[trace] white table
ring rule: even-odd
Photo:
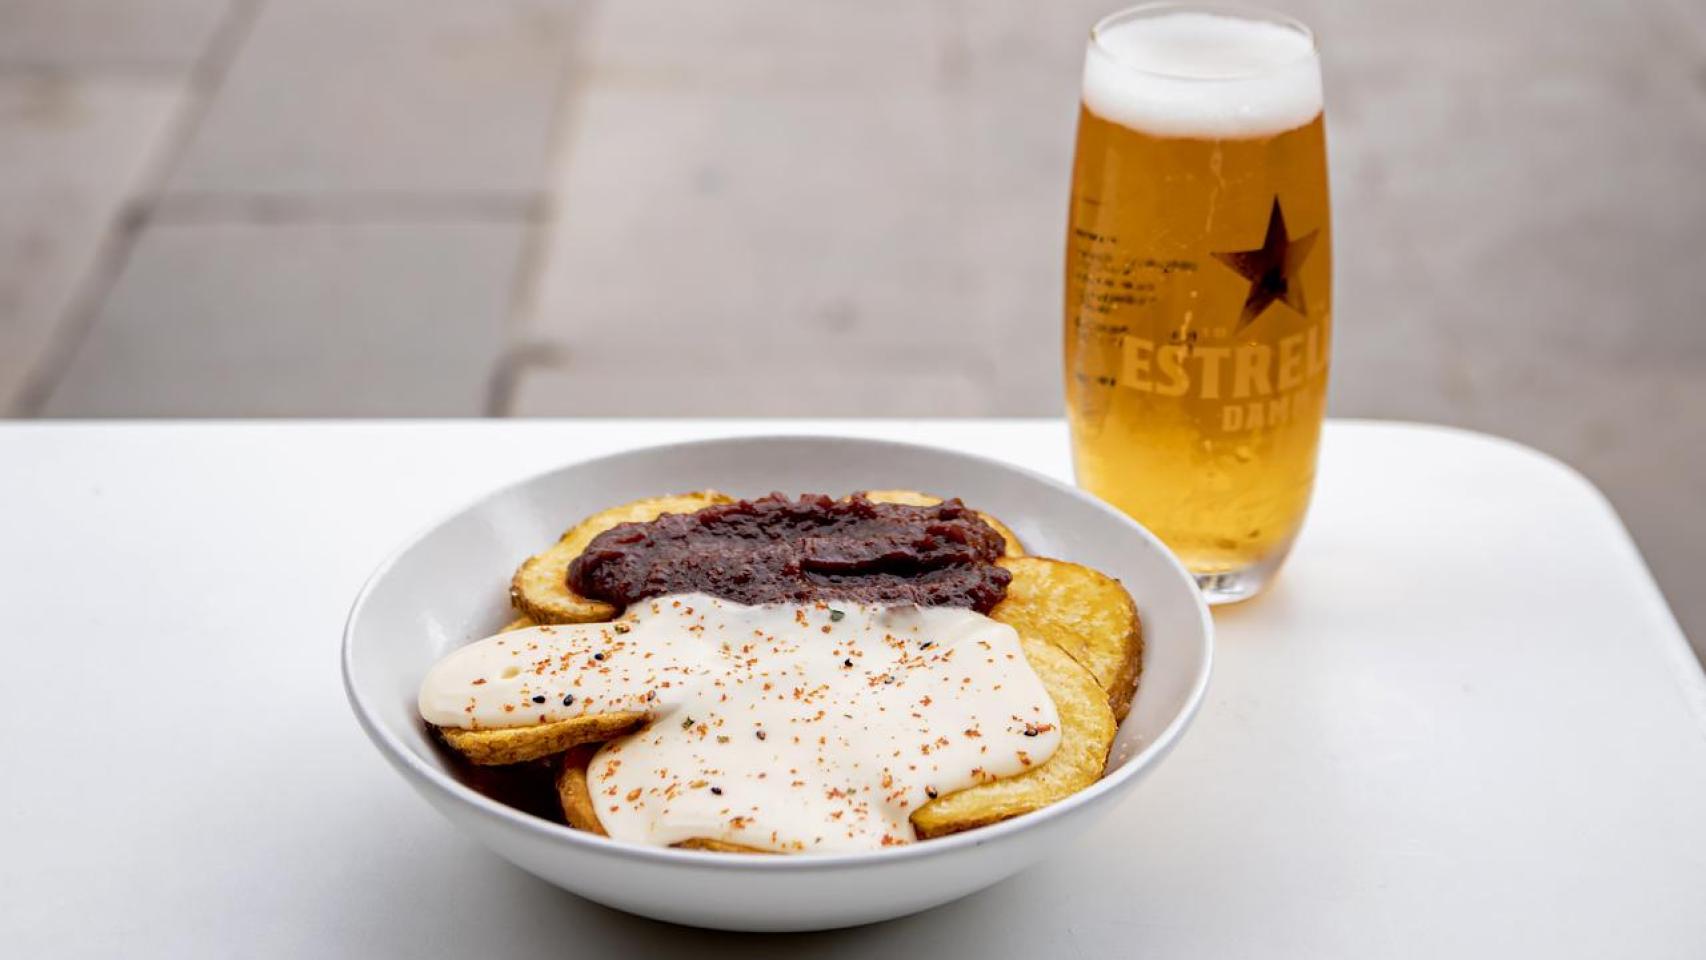
[[[741,956],[779,944],[830,957],[1118,958],[1706,957],[1706,682],[1629,538],[1603,498],[1568,468],[1507,442],[1431,428],[1332,423],[1311,523],[1272,595],[1220,613],[1216,673],[1201,717],[1173,757],[1092,837],[994,890],[924,915],[854,931],[772,939],[673,928],[581,902],[503,863],[454,832],[407,789],[360,734],[341,695],[336,652],[344,611],[370,568],[407,535],[495,485],[570,459],[653,442],[739,432],[836,432],[894,437],[974,450],[1067,476],[1064,427],[1056,422],[600,422],[0,425],[0,706],[8,723],[0,762],[0,955],[35,956]]]

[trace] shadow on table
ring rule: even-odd
[[[835,958],[839,957],[906,956],[932,950],[939,953],[951,945],[948,955],[998,956],[1002,925],[991,918],[1021,916],[1014,881],[1007,881],[989,890],[927,912],[877,924],[813,933],[759,934],[697,929],[634,916],[587,901],[540,882],[540,899],[549,899],[552,924],[561,930],[561,943],[626,945],[645,957],[720,960],[775,954]],[[989,940],[987,948],[980,947],[979,940]],[[529,922],[537,924],[537,914]]]
[[[917,915],[865,926],[813,933],[747,934],[684,927],[634,916],[581,899],[464,844],[453,843],[393,852],[387,872],[394,871],[400,858],[425,869],[391,872],[393,888],[388,894],[367,889],[353,898],[338,897],[346,919],[328,945],[340,953],[358,945],[361,956],[621,956],[715,960],[777,955],[825,958],[934,956],[957,957],[1061,956],[1075,953],[1066,924],[1037,924],[1038,911],[1062,907],[1047,893],[1037,902],[1039,887],[1063,894],[1071,886],[1068,869],[1042,865],[978,894]],[[459,870],[444,869],[459,861]]]

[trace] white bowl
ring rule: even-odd
[[[564,889],[612,907],[663,920],[733,930],[768,931],[823,929],[893,918],[951,901],[996,883],[1060,848],[1134,787],[1182,735],[1202,699],[1211,663],[1211,620],[1193,580],[1158,540],[1122,514],[1083,492],[1034,473],[983,458],[905,444],[823,437],[766,437],[730,439],[656,447],[569,465],[501,490],[434,526],[381,565],[357,597],[347,624],[342,651],[345,688],[358,720],[381,752],[426,799],[453,823],[514,864]],[[431,741],[415,709],[417,687],[429,666],[449,650],[492,633],[510,618],[506,583],[515,566],[581,516],[635,498],[708,487],[748,498],[773,491],[841,494],[859,489],[912,488],[958,497],[1010,524],[1031,553],[1084,563],[1123,580],[1140,608],[1145,640],[1142,678],[1133,709],[1120,727],[1108,773],[1098,783],[1048,808],[995,825],[917,844],[854,855],[753,856],[643,847],[579,832],[501,804],[464,785]]]

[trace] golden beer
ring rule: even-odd
[[[1326,394],[1331,323],[1329,202],[1318,62],[1307,30],[1276,17],[1185,5],[1159,5],[1114,15],[1096,26],[1088,54],[1072,190],[1066,270],[1065,379],[1078,483],[1138,519],[1170,546],[1198,578],[1211,602],[1239,600],[1260,590],[1282,560],[1300,526],[1310,497]]]

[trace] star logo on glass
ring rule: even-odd
[[[1298,270],[1311,251],[1318,233],[1313,231],[1299,238],[1289,238],[1280,204],[1276,195],[1272,206],[1264,240],[1260,249],[1211,254],[1251,284],[1237,325],[1240,331],[1251,324],[1275,301],[1282,301],[1300,314],[1307,314],[1305,295]]]

